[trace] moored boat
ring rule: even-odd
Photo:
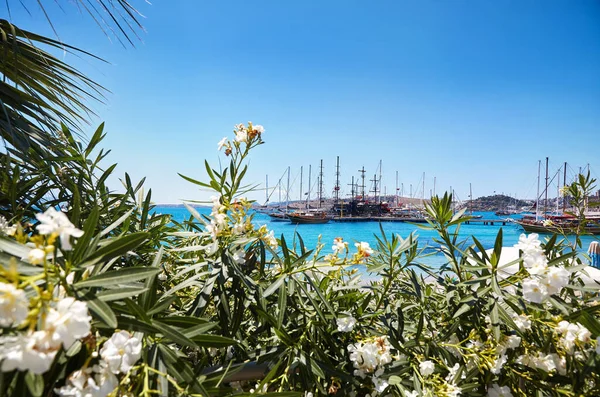
[[[578,233],[585,234],[600,235],[600,219],[594,218],[586,219],[585,225],[581,226],[579,220],[571,216],[560,215],[550,217],[544,220],[536,220],[531,216],[526,216],[520,220],[514,220],[514,222],[523,228],[526,232],[531,233],[556,234],[574,234]]]
[[[296,224],[321,224],[328,223],[331,218],[327,214],[323,212],[306,212],[302,213],[297,212],[288,214],[288,218],[291,223]]]

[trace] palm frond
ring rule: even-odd
[[[77,132],[93,112],[88,106],[89,101],[102,101],[106,90],[74,68],[43,49],[58,49],[69,53],[101,59],[87,52],[53,39],[20,29],[6,20],[0,20],[0,136],[11,145],[22,150],[34,145],[46,145],[62,123]]]

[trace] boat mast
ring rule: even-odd
[[[538,160],[538,168],[537,187],[536,206],[536,221],[540,220],[539,219],[539,207],[540,187],[540,182],[541,164],[541,160]]]
[[[544,215],[543,213],[544,219],[546,218],[548,194],[548,178],[549,180],[548,173],[548,162],[549,158],[547,156],[546,159],[546,167],[545,186],[545,191],[544,210]]]
[[[303,199],[303,185],[302,187],[303,179],[303,166],[301,166],[300,179],[300,203]]]
[[[320,167],[319,184],[319,199],[318,208],[321,208],[323,187],[323,159],[321,159]]]
[[[289,198],[290,180],[290,166],[288,166],[287,175],[287,180],[286,199],[286,213],[288,212],[289,204]]]
[[[377,203],[377,197],[378,187],[377,182],[378,184],[377,176],[378,175],[374,174],[374,179],[369,181],[374,183],[373,184],[374,187],[372,191],[374,194],[374,202]]]
[[[350,186],[351,186],[351,200],[354,201],[355,197],[355,183],[354,176],[352,176],[352,182]]]
[[[340,188],[339,181],[340,171],[339,160],[339,156],[337,156],[336,165],[336,184],[334,189],[335,195],[335,201],[336,207],[339,203],[339,192]]]
[[[563,205],[563,214],[566,210],[566,187],[566,178],[567,166],[567,162],[564,163],[563,178],[563,189],[565,192],[564,196],[562,197]]]
[[[556,212],[558,215],[559,211],[560,190],[560,167],[557,173],[557,187],[556,206]]]
[[[382,182],[382,161],[380,158],[379,169],[379,189],[380,193],[379,198],[379,203],[380,205],[382,201],[381,196],[382,188],[381,190]]]
[[[472,185],[470,182],[469,186],[470,188],[470,192],[469,196],[470,200],[469,201],[469,208],[471,215],[473,211],[472,210]]]
[[[306,204],[306,208],[308,209],[310,205],[310,201],[311,197],[310,195],[312,187],[311,183],[312,165],[309,164],[308,186],[307,199]]]
[[[398,171],[396,171],[396,207],[398,207],[399,201],[398,194],[399,190],[398,183]]]
[[[358,171],[361,173],[361,183],[362,181],[361,190],[361,201],[364,202],[365,200],[365,174],[364,165],[361,170]]]
[[[425,172],[423,172],[422,187],[422,202],[424,202],[425,190]]]
[[[266,197],[265,205],[268,206],[269,198],[269,190],[268,179],[268,175],[266,175],[266,187],[265,191]]]

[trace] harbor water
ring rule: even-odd
[[[304,224],[294,225],[289,222],[273,221],[268,215],[256,212],[253,217],[255,226],[267,225],[268,229],[274,231],[276,237],[284,236],[289,245],[294,240],[296,232],[300,234],[308,250],[316,247],[319,240],[324,244],[323,254],[331,253],[331,248],[334,238],[341,237],[350,244],[351,253],[354,249],[354,243],[364,241],[369,243],[371,247],[376,248],[376,236],[381,236],[380,224],[388,237],[395,233],[405,239],[412,233],[416,234],[419,247],[425,248],[426,253],[437,252],[440,245],[433,240],[438,236],[434,231],[421,228],[416,224],[401,222],[376,222],[372,221],[362,222],[331,222],[324,224]],[[462,224],[458,235],[461,240],[466,240],[466,244],[471,244],[474,236],[486,249],[493,248],[497,234],[502,227],[503,234],[503,246],[512,246],[518,242],[519,236],[524,232],[519,225],[513,223],[486,225],[480,223]],[[163,206],[155,206],[155,212],[172,215],[173,219],[180,222],[190,217],[189,211],[185,207]],[[425,257],[422,262],[433,267],[438,267],[444,264],[444,256],[440,254]],[[586,252],[589,245],[592,241],[599,241],[598,236],[582,236],[583,245],[582,252]],[[498,217],[492,212],[474,212],[473,215],[482,215],[482,219],[503,219],[507,216]],[[197,208],[198,212],[206,215],[210,214],[210,208]],[[517,220],[519,215],[511,216]]]

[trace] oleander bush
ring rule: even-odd
[[[189,205],[190,219],[180,223],[154,212],[150,192],[144,194],[143,181],[135,185],[126,174],[120,194],[105,185],[115,166],[104,167],[106,151],[98,149],[104,135],[102,125],[85,145],[76,140],[66,126],[47,156],[12,149],[0,154],[0,396],[216,396],[262,394],[285,396],[559,396],[600,395],[598,287],[583,283],[587,262],[565,238],[555,235],[543,240],[535,234],[520,236],[517,260],[502,260],[502,232],[498,234],[494,248],[487,251],[477,240],[459,241],[458,232],[468,216],[451,212],[452,196],[434,197],[428,207],[429,227],[438,233],[436,241],[447,262],[442,269],[430,269],[419,260],[425,255],[416,235],[388,235],[382,230],[375,248],[364,242],[347,243],[353,236],[337,237],[325,256],[323,243],[307,248],[298,233],[291,242],[253,221],[252,201],[244,198],[253,187],[243,184],[247,160],[255,147],[263,143],[264,128],[251,124],[235,126],[233,138],[218,142],[229,164],[221,170],[206,165],[209,180],[203,182],[183,175],[189,182],[213,191],[211,215],[204,216]],[[569,188],[583,195],[593,188],[593,180],[582,178]],[[364,280],[355,265],[363,266],[374,276]]]

